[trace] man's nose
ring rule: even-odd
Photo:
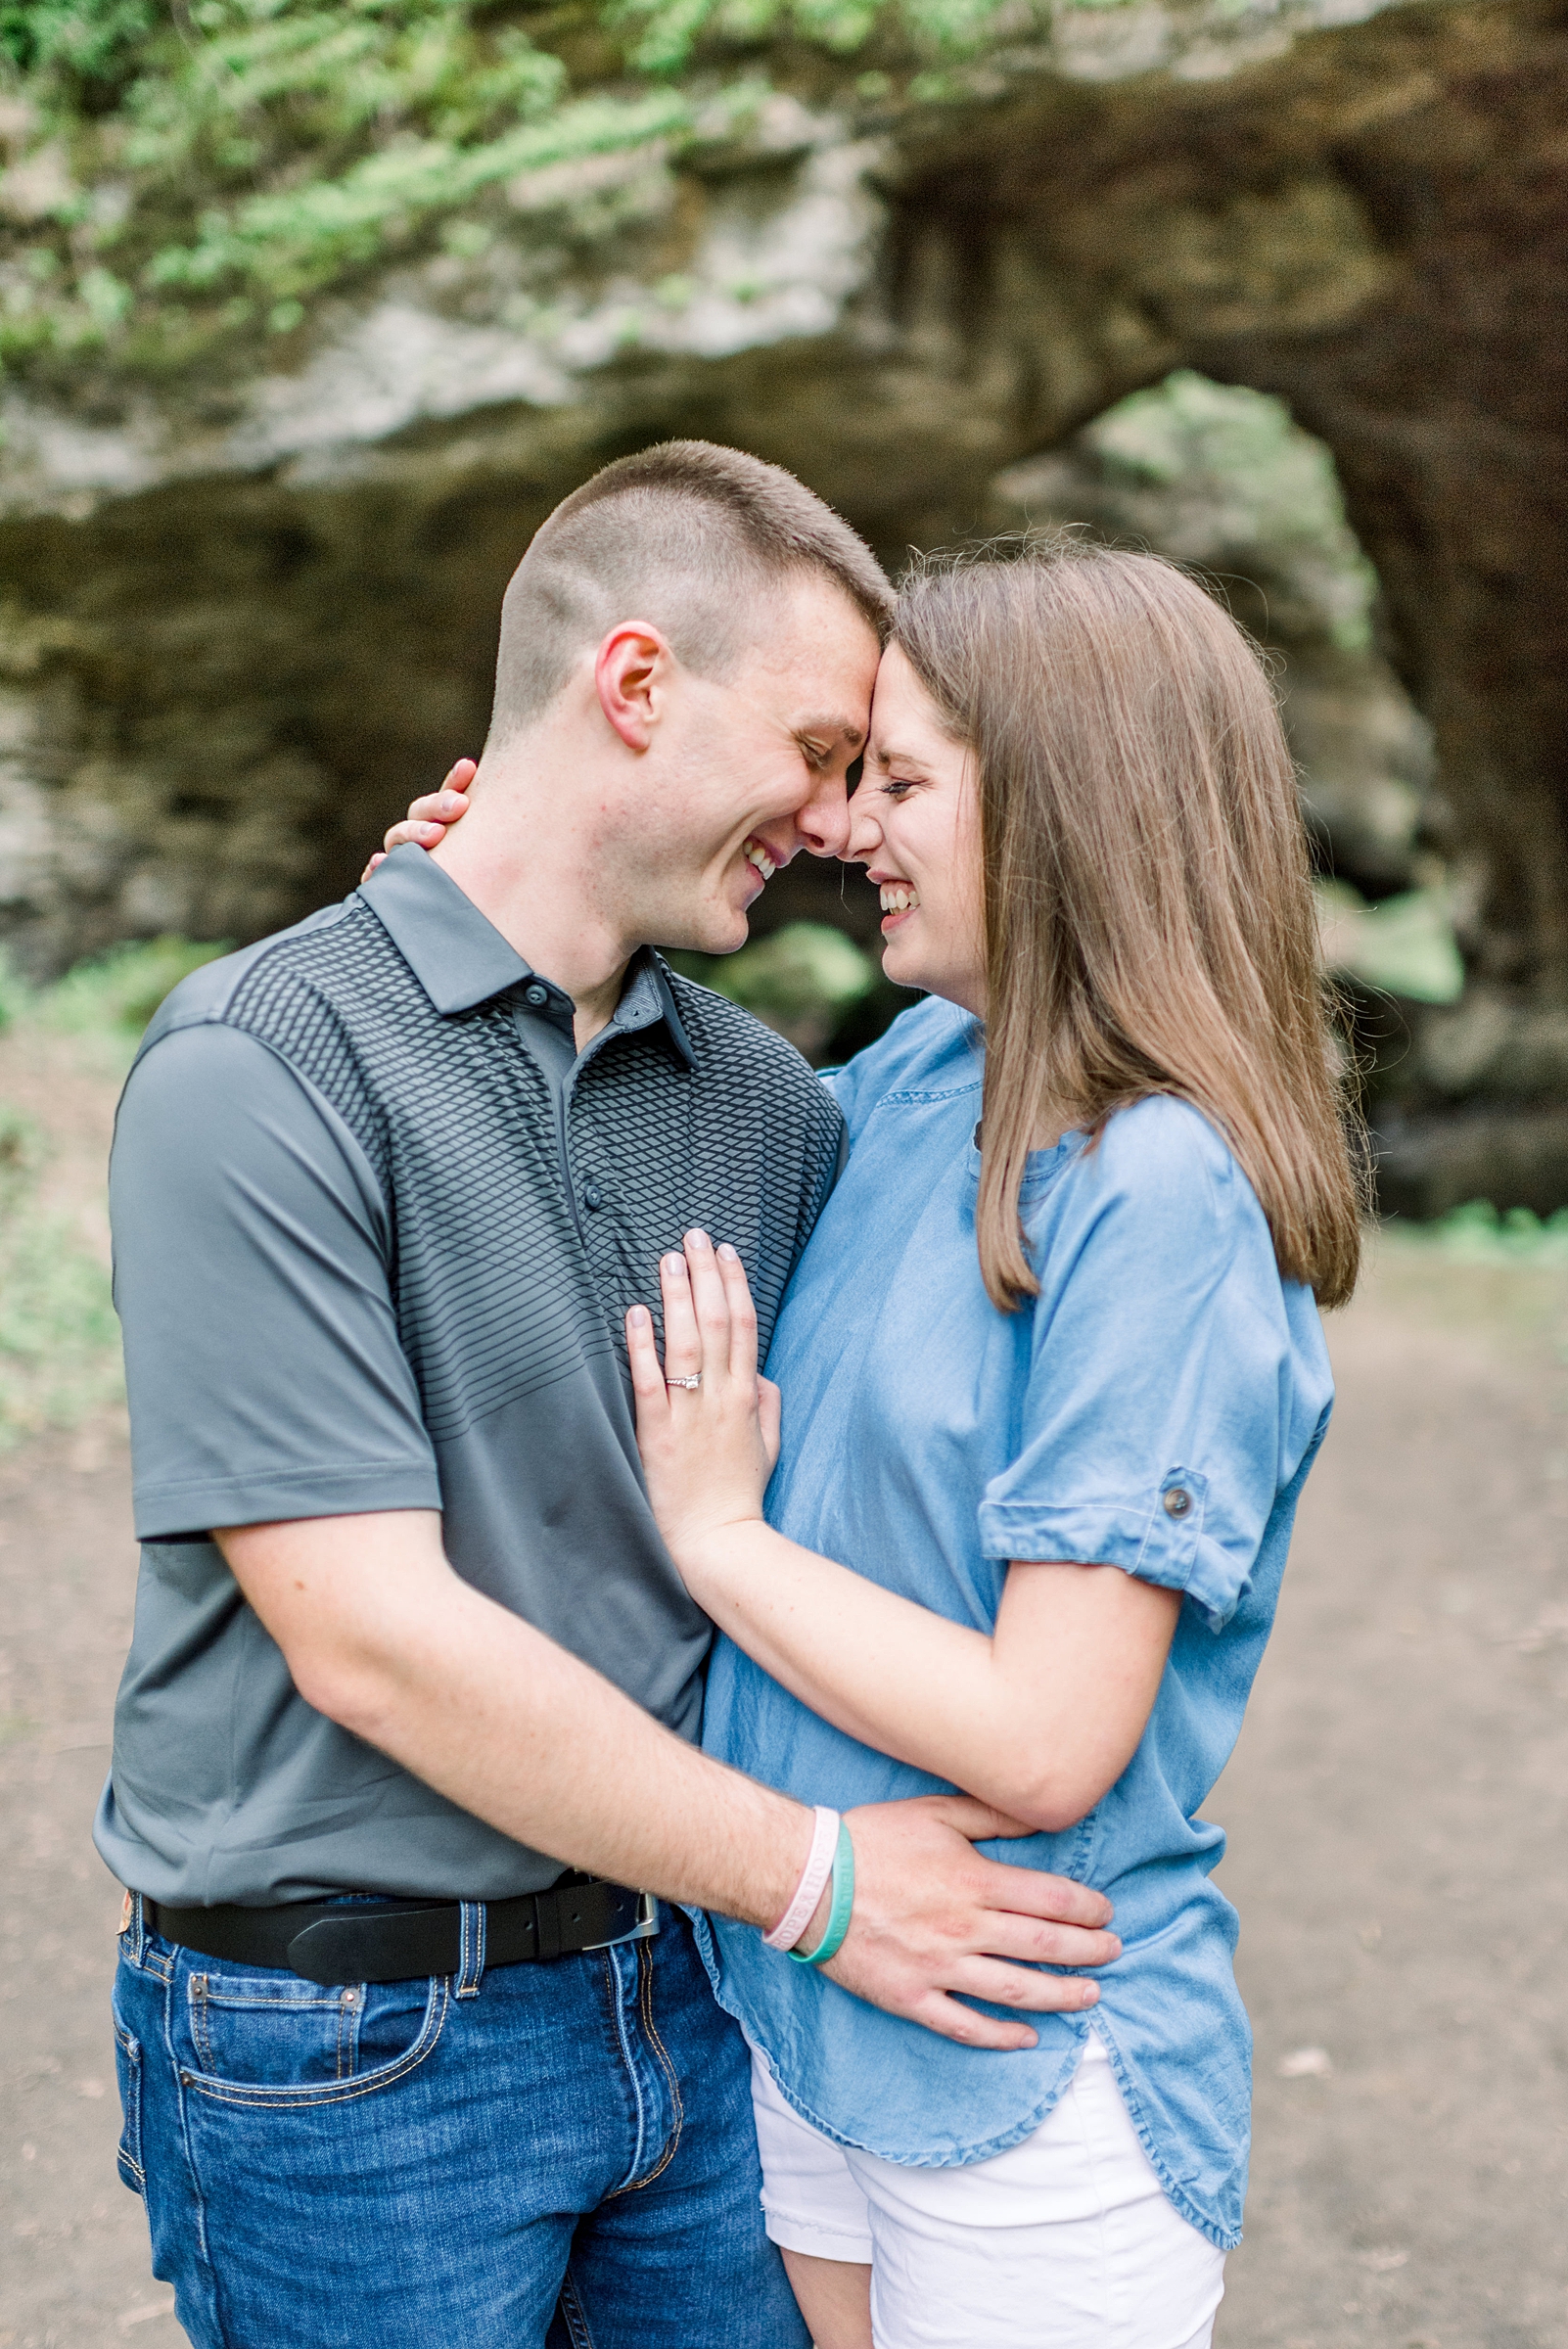
[[[837,852],[846,862],[867,863],[882,844],[882,831],[871,810],[869,799],[858,793],[848,804],[849,824],[846,844]]]
[[[807,851],[818,857],[839,857],[845,853],[850,838],[852,818],[845,779],[841,777],[825,778],[795,818],[796,828]]]

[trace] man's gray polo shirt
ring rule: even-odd
[[[497,1899],[554,1881],[561,1864],[512,1843],[308,1707],[207,1533],[215,1526],[390,1509],[441,1509],[445,1549],[458,1574],[602,1672],[679,1735],[696,1735],[710,1626],[683,1590],[649,1511],[637,1460],[621,1323],[632,1301],[658,1308],[657,1258],[695,1222],[737,1245],[753,1283],[764,1345],[788,1275],[835,1178],[842,1128],[836,1106],[793,1049],[724,999],[638,956],[611,1027],[574,1057],[568,999],[535,974],[423,850],[400,849],[344,904],[198,973],[173,993],[151,1026],[120,1106],[112,1170],[116,1301],[124,1329],[142,1571],[97,1846],[119,1880],[167,1904],[268,1903],[343,1891]]]

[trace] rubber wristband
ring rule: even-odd
[[[825,1965],[837,1955],[847,1937],[852,1917],[854,1894],[854,1867],[853,1844],[847,1824],[841,1819],[832,1869],[833,1894],[825,1932],[817,1947],[808,1956],[793,1948],[788,1953],[795,1961],[815,1966]]]
[[[810,1922],[833,1865],[840,1827],[839,1814],[825,1806],[816,1806],[812,1839],[806,1865],[787,1909],[774,1927],[762,1936],[765,1946],[788,1952]]]

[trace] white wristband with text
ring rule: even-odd
[[[786,1952],[794,1946],[812,1917],[831,1872],[838,1840],[840,1821],[838,1812],[816,1805],[814,1832],[806,1865],[790,1904],[776,1925],[762,1936],[765,1946]]]

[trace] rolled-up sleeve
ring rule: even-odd
[[[1120,1114],[1072,1169],[1073,1203],[1051,1245],[1048,1281],[1035,1305],[1032,1360],[1017,1456],[988,1487],[979,1512],[983,1549],[992,1558],[1107,1564],[1186,1594],[1215,1630],[1223,1629],[1245,1593],[1275,1497],[1297,1463],[1288,1460],[1290,1334],[1269,1231],[1253,1192],[1219,1137],[1185,1105],[1160,1099]]]
[[[132,1434],[136,1534],[151,1541],[236,1524],[441,1505],[438,1471],[411,1368],[399,1343],[389,1273],[391,1252],[385,1207],[370,1164],[340,1118],[266,1044],[216,1022],[173,1029],[146,1051],[127,1081],[110,1168],[115,1301],[122,1326]]]

